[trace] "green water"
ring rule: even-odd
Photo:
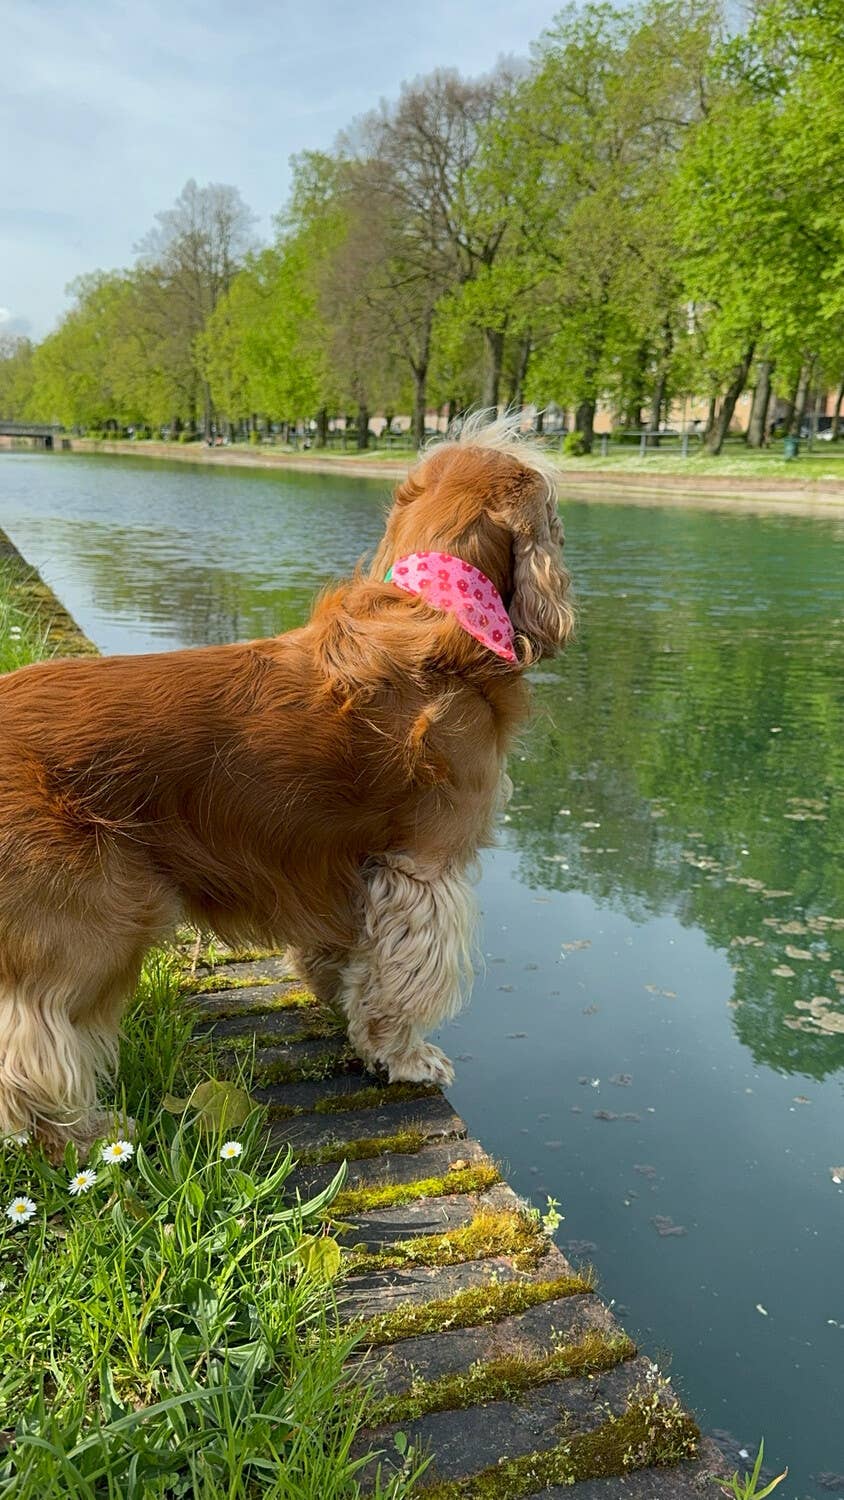
[[[563,503],[581,617],[578,641],[562,661],[535,671],[537,716],[512,766],[516,794],[480,883],[485,961],[470,1007],[441,1038],[458,1063],[453,1101],[523,1193],[562,1201],[561,1245],[598,1268],[603,1290],[647,1351],[671,1354],[675,1382],[709,1429],[725,1430],[752,1451],[764,1433],[771,1464],[792,1466],[778,1497],[844,1497],[844,1190],[830,1170],[844,1163],[844,804],[844,523]],[[12,455],[0,457],[0,522],[103,651],[138,651],[269,634],[300,622],[317,587],[348,568],[378,537],[386,484],[343,477],[222,471],[137,461]]]

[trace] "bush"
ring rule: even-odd
[[[566,456],[571,457],[580,457],[585,455],[588,451],[585,438],[582,432],[578,431],[574,431],[567,434],[563,443],[563,451]]]
[[[189,443],[196,440],[196,435],[193,431],[183,430],[179,435],[178,441],[181,443]]]
[[[261,434],[256,429],[252,429],[249,434],[249,441],[250,445],[259,445],[261,442]]]

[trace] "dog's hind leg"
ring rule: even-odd
[[[447,1086],[453,1079],[453,1066],[440,1050],[424,1040],[424,1033],[458,1010],[471,979],[471,953],[476,913],[471,887],[463,871],[421,866],[409,856],[392,856],[376,864],[367,875],[361,940],[351,953],[344,973],[343,1004],[347,1016],[350,1042],[367,1064],[385,1066],[392,1081],[432,1082]]]
[[[92,881],[60,906],[42,890],[40,904],[33,898],[12,923],[8,903],[0,927],[0,1136],[24,1131],[36,1135],[55,1156],[69,1139],[83,1146],[91,1140],[99,1081],[113,1074],[117,1060],[119,1015],[133,988],[145,950],[176,915],[171,901],[144,870],[111,860],[109,874],[94,890]]]

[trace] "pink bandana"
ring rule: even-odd
[[[500,595],[492,582],[477,568],[450,554],[426,551],[399,557],[387,573],[386,580],[410,593],[422,596],[429,605],[453,614],[468,633],[504,660],[516,662],[513,628]]]

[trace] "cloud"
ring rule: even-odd
[[[368,0],[362,11],[340,0],[314,0],[307,6],[285,0],[253,0],[241,9],[223,0],[113,0],[105,7],[93,0],[7,0],[3,8],[3,64],[0,94],[0,137],[4,142],[4,182],[0,232],[3,301],[24,311],[42,334],[63,310],[63,288],[83,271],[126,265],[157,212],[173,203],[187,178],[235,183],[258,216],[265,236],[289,189],[288,157],[307,148],[328,149],[339,131],[384,97],[396,97],[402,80],[447,65],[472,75],[490,69],[501,54],[527,54],[530,43],[553,16],[558,0],[463,0],[430,0],[421,10],[398,13],[392,0]]]

